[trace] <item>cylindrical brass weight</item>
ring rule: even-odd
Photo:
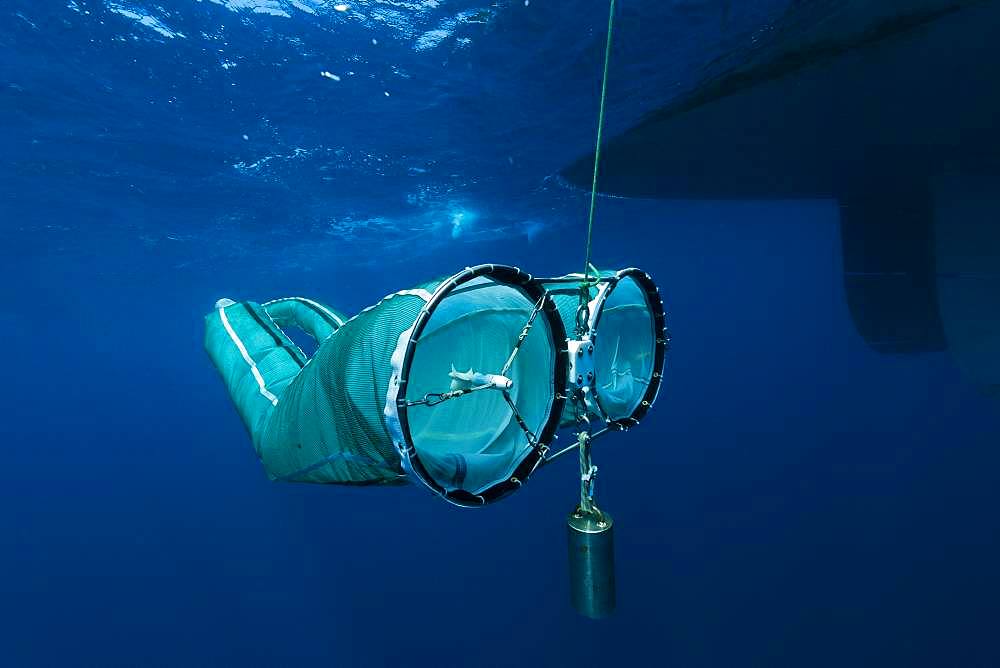
[[[570,514],[567,521],[570,583],[572,605],[579,614],[594,619],[609,617],[615,609],[615,587],[613,529],[613,520],[608,514],[600,512],[584,513],[577,510]]]

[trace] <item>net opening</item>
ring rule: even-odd
[[[400,376],[401,393],[396,402],[402,434],[410,450],[410,464],[417,475],[434,490],[459,505],[478,505],[491,502],[518,488],[534,469],[544,453],[540,444],[551,440],[562,412],[566,363],[564,346],[565,332],[555,308],[539,283],[516,268],[488,265],[466,271],[443,284],[428,303],[409,337]],[[456,393],[444,401],[429,404],[421,401],[423,397],[440,397]]]

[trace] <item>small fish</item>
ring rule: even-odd
[[[507,390],[513,386],[513,381],[504,376],[493,374],[485,374],[476,372],[471,368],[467,371],[463,372],[457,371],[453,364],[449,376],[452,379],[450,388],[452,391],[472,388],[486,386],[496,389]]]

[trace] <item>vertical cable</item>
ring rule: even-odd
[[[610,0],[605,53],[604,60],[597,132],[591,194],[588,218],[588,224],[586,248],[586,258],[584,272],[585,283],[589,285],[589,275],[591,260],[591,251],[592,233],[596,201],[598,174],[605,114],[608,74],[612,43],[613,26],[616,0]],[[581,290],[581,300],[584,294]]]

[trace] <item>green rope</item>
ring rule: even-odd
[[[595,154],[589,211],[586,250],[586,258],[584,270],[584,283],[581,287],[581,299],[585,288],[589,292],[591,261],[591,248],[593,224],[596,202],[598,173],[605,113],[608,74],[612,43],[613,26],[616,0],[610,0],[601,92]]]

